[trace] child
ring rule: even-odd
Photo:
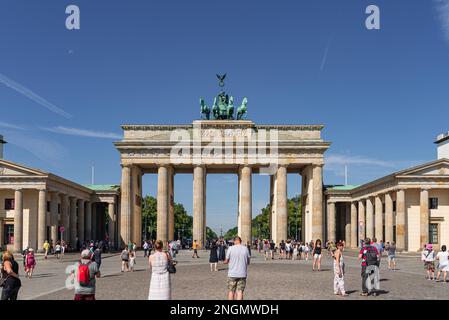
[[[130,271],[134,271],[135,260],[136,256],[135,258],[135,252],[133,251],[132,250],[129,254],[129,265]]]
[[[33,273],[36,263],[35,257],[34,255],[34,251],[31,247],[29,250],[28,248],[28,252],[25,259],[25,269],[26,277],[28,278],[32,278]]]

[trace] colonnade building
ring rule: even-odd
[[[116,245],[117,225],[117,216],[120,195],[119,186],[109,185],[81,185],[53,174],[34,169],[12,162],[0,159],[0,248],[9,250],[20,251],[27,247],[42,251],[42,247],[45,240],[56,242],[63,239],[75,249],[77,241],[108,238],[112,243]]]
[[[367,237],[388,242],[395,241],[398,249],[402,251],[419,251],[424,244],[431,243],[438,247],[444,244],[449,245],[449,134],[439,135],[436,142],[438,146],[438,159],[434,161],[423,164],[394,173],[363,185],[355,186],[330,186],[325,188],[326,212],[326,239],[334,241],[343,240],[353,248],[358,247],[360,239]]]

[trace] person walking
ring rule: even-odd
[[[376,269],[378,264],[379,255],[376,248],[371,245],[371,240],[368,238],[366,238],[363,246],[359,253],[358,260],[361,260],[361,267],[362,287],[362,291],[361,296],[368,296],[370,292],[369,291],[366,283],[370,280],[369,276],[368,267]],[[373,294],[375,296],[378,294],[374,291]]]
[[[425,249],[422,254],[422,257],[424,261],[424,267],[427,273],[427,275],[426,279],[430,280],[434,280],[435,278],[435,253],[433,250],[432,244],[427,244]]]
[[[344,262],[343,253],[344,246],[342,242],[338,242],[340,243],[337,243],[337,247],[333,255],[334,261],[334,295],[348,296],[348,295],[345,290],[345,284],[344,280],[345,272],[345,266]]]
[[[19,264],[16,262],[12,253],[7,251],[2,254],[2,266],[1,270],[2,276],[2,287],[3,289],[1,295],[1,300],[17,300],[18,293],[21,286],[21,281],[19,277]]]
[[[275,244],[273,240],[270,240],[270,255],[272,260],[274,260],[275,250]]]
[[[385,249],[387,251],[388,255],[388,270],[391,270],[396,271],[396,245],[394,241],[390,242],[392,243],[387,243]]]
[[[25,269],[26,277],[31,279],[36,265],[36,260],[34,255],[34,251],[31,247],[30,249],[29,247],[28,252],[25,258]]]
[[[217,253],[218,249],[216,241],[212,241],[211,245],[210,246],[210,256],[209,260],[210,266],[211,271],[218,271],[217,267],[218,261],[218,255]]]
[[[101,266],[102,260],[102,251],[98,246],[94,251],[92,255],[92,261],[96,262],[98,269],[99,271]]]
[[[192,259],[193,258],[199,258],[198,253],[198,244],[196,240],[195,239],[192,245],[193,253]]]
[[[443,273],[443,283],[446,283],[447,277],[447,273],[449,270],[449,254],[447,251],[446,245],[442,245],[441,250],[437,255],[436,258],[439,262],[438,271],[436,279],[439,283],[441,273]]]
[[[238,235],[234,239],[234,245],[227,250],[226,259],[224,263],[229,265],[228,272],[227,288],[228,290],[228,300],[243,300],[243,296],[246,286],[247,272],[248,266],[250,263],[250,255],[247,247],[241,244],[241,239]]]
[[[96,278],[99,278],[101,275],[96,262],[92,260],[92,253],[88,250],[83,250],[81,253],[81,257],[80,261],[76,262],[73,269],[71,273],[73,284],[74,282],[75,293],[74,300],[81,301],[88,301],[95,300],[96,286]]]
[[[129,261],[130,253],[127,248],[128,247],[124,247],[123,251],[121,253],[121,272],[124,272],[126,268],[127,273],[129,270]]]
[[[59,242],[57,242],[55,248],[55,254],[57,259],[60,259],[61,251],[61,249],[62,251],[61,246]]]
[[[148,257],[148,251],[149,245],[147,241],[145,240],[143,245],[144,253],[144,257]]]
[[[49,248],[50,250],[50,245],[48,241],[49,240],[45,240],[44,244],[43,245],[44,255],[44,259],[47,259],[48,258]]]
[[[280,252],[279,259],[283,259],[285,256],[285,244],[284,240],[281,240],[280,245],[279,243]]]
[[[149,291],[148,300],[171,300],[171,289],[170,274],[168,271],[169,264],[172,260],[169,254],[163,251],[163,243],[161,240],[157,240],[154,245],[155,251],[149,258],[149,266],[151,270],[151,279]]]
[[[131,251],[129,254],[129,270],[132,272],[134,272],[134,267],[136,263],[136,253],[135,251]]]
[[[222,239],[220,240],[218,256],[219,261],[224,262],[226,258],[226,244],[224,240]]]
[[[378,265],[380,269],[380,267],[381,259],[384,248],[381,240],[378,244],[377,238],[374,237],[373,240],[373,244],[372,244],[376,249],[378,253],[379,257],[379,261]]]
[[[313,271],[315,271],[315,266],[317,267],[317,271],[320,271],[321,265],[322,246],[321,240],[319,239],[317,239],[312,253],[313,258],[313,262],[312,267]]]
[[[265,239],[263,242],[263,247],[264,257],[265,261],[269,259],[269,253],[270,249],[268,240]]]

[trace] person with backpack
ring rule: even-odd
[[[30,249],[29,247],[28,252],[25,258],[25,271],[26,277],[31,279],[33,274],[34,269],[36,264],[36,262],[34,254],[34,251],[31,247]]]
[[[378,272],[379,254],[375,246],[371,246],[371,240],[367,237],[364,242],[364,246],[362,248],[359,253],[358,260],[361,260],[361,267],[362,287],[362,291],[361,296],[369,296],[369,291],[367,286],[367,282],[374,280],[369,276],[372,274],[376,275],[376,268]],[[379,288],[378,287],[378,283],[375,283],[375,287]],[[373,294],[375,296],[378,294],[374,291]],[[370,273],[372,269],[374,272]]]
[[[92,261],[92,256],[90,250],[83,250],[81,253],[81,257],[80,261],[76,262],[73,269],[71,273],[73,284],[74,282],[75,294],[74,300],[80,301],[95,300],[96,282],[96,278],[99,278],[101,275],[96,262]]]
[[[422,256],[422,260],[424,260],[424,267],[427,272],[427,276],[426,279],[429,280],[435,280],[435,251],[434,253],[432,244],[427,244],[425,250],[423,250]]]
[[[121,268],[121,272],[123,272],[125,271],[125,267],[127,272],[129,271],[129,252],[127,248],[128,247],[124,247],[124,248],[121,254],[121,262],[122,260]]]

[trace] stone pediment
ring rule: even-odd
[[[30,168],[8,161],[4,160],[0,160],[0,177],[5,176],[44,176],[48,175],[46,173],[39,170]]]
[[[442,159],[433,162],[421,165],[417,167],[411,168],[398,173],[398,176],[406,177],[411,176],[420,176],[424,177],[429,176],[435,177],[436,176],[445,176],[449,177],[449,159]]]

